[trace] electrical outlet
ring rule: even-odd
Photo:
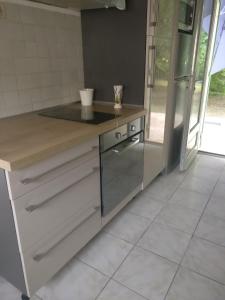
[[[0,3],[0,19],[7,17],[6,16],[6,11],[3,3]]]

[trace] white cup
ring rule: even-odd
[[[90,106],[94,103],[93,102],[94,89],[82,89],[84,90],[80,90],[80,94],[81,102],[82,106]]]

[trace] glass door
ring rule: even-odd
[[[182,140],[180,170],[186,170],[191,163],[196,157],[199,148],[201,133],[201,126],[204,113],[206,99],[205,94],[205,89],[207,84],[208,68],[208,62],[210,53],[214,46],[214,30],[215,24],[214,20],[219,6],[219,1],[207,0],[201,0],[197,2],[196,23],[197,25],[194,32],[194,36],[196,40],[194,52],[195,53],[193,69],[193,74],[190,78],[190,82],[188,96],[189,101],[186,101],[184,109],[185,113],[184,128]]]

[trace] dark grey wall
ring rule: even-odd
[[[121,84],[125,86],[123,103],[143,105],[144,101],[145,54],[146,38],[147,4],[147,0],[127,0],[127,11],[120,11],[114,8],[108,9],[88,10],[82,12],[82,20],[84,59],[85,87],[96,88],[95,96],[95,100],[102,101],[113,101],[113,85],[117,84]]]
[[[25,294],[26,293],[25,280],[23,274],[22,264],[21,262],[14,221],[12,209],[8,193],[7,185],[4,171],[0,169],[0,275],[6,279],[21,291]]]

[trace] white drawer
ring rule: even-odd
[[[99,152],[99,142],[98,138],[96,138],[91,140],[86,143],[79,145],[52,157],[53,158],[48,159],[24,169],[18,170],[19,171],[6,172],[8,186],[10,197],[13,200],[23,195],[45,183],[53,179],[63,173],[75,167],[94,156],[97,156]]]
[[[16,218],[17,228],[21,246],[21,250],[24,251],[45,237],[49,236],[59,228],[71,218],[78,216],[89,207],[99,207],[101,202],[100,197],[100,181],[99,158],[95,158],[85,164],[66,173],[43,185],[13,202],[14,213]]]
[[[101,215],[100,210],[93,208],[88,210],[74,222],[70,224],[45,243],[39,245],[28,252],[23,257],[23,263],[25,271],[25,276],[27,284],[27,288],[29,292],[29,296],[31,296],[59,271],[67,262],[73,258],[78,251],[87,244],[87,242],[99,232],[101,228]]]

